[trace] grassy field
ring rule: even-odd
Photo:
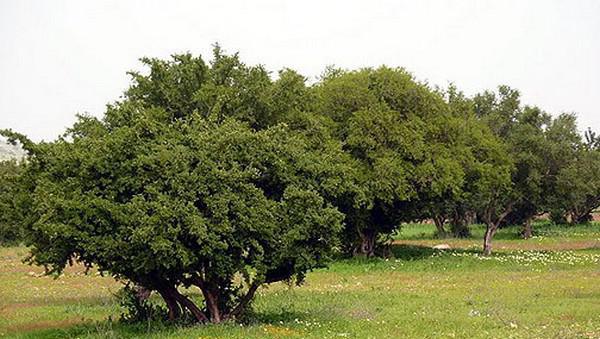
[[[365,260],[338,260],[328,269],[312,272],[303,286],[295,287],[279,284],[261,290],[254,305],[255,312],[247,323],[204,326],[170,326],[157,322],[129,325],[118,322],[121,311],[113,295],[122,285],[111,279],[94,274],[84,275],[81,267],[70,268],[59,279],[41,276],[42,269],[21,264],[21,260],[28,251],[22,247],[0,248],[0,336],[23,338],[119,338],[123,337],[170,338],[428,338],[600,338],[600,224],[570,228],[536,224],[538,236],[528,240],[519,240],[517,228],[501,229],[494,243],[497,252],[490,258],[478,255],[483,230],[476,226],[472,239],[434,239],[432,225],[407,225],[395,237],[394,258]],[[453,250],[432,250],[431,245],[448,243]],[[194,298],[201,298],[193,291],[189,291]]]

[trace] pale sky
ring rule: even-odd
[[[171,54],[188,51],[210,58],[211,44],[218,41],[227,52],[239,51],[243,61],[252,64],[261,63],[274,72],[288,66],[314,80],[328,65],[351,68],[384,64],[405,67],[419,79],[441,87],[453,82],[469,95],[504,83],[520,90],[524,103],[537,105],[550,113],[577,112],[581,130],[587,127],[600,131],[600,0],[557,1],[458,0],[450,1],[294,1],[272,0],[246,1],[55,1],[0,0],[0,128],[10,128],[26,134],[36,141],[54,139],[73,123],[76,112],[102,116],[106,103],[116,100],[129,83],[128,70],[140,69],[138,58],[145,56],[165,58]]]

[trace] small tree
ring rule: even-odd
[[[549,163],[545,161],[547,146],[546,134],[545,130],[551,120],[549,115],[543,112],[539,108],[527,106],[520,110],[506,140],[509,146],[509,151],[515,164],[515,169],[512,174],[512,179],[519,198],[514,204],[511,212],[506,218],[507,223],[523,225],[522,234],[523,238],[530,238],[533,234],[532,219],[546,211],[545,199],[549,192],[544,183],[549,177]]]
[[[551,211],[554,219],[563,219],[566,212],[564,205],[568,205],[573,197],[561,193],[557,181],[560,172],[574,161],[581,146],[581,138],[576,127],[576,117],[571,114],[562,114],[554,119],[537,107],[521,106],[519,92],[506,86],[500,86],[497,93],[485,92],[475,97],[476,109],[482,121],[486,122],[498,137],[508,145],[508,150],[515,165],[512,177],[515,200],[512,205],[511,211],[503,221],[508,224],[523,224],[522,234],[525,239],[533,235],[532,221],[535,216]]]
[[[507,149],[500,139],[492,131],[482,117],[482,108],[477,106],[477,101],[466,97],[452,85],[446,90],[445,95],[452,118],[447,120],[446,129],[449,133],[448,137],[444,142],[453,156],[453,161],[460,166],[465,179],[460,181],[460,186],[436,196],[429,196],[419,199],[423,205],[423,213],[434,220],[439,233],[445,233],[443,226],[445,222],[449,223],[452,234],[456,237],[466,237],[470,236],[469,224],[473,223],[477,217],[488,216],[495,214],[495,208],[503,208],[495,203],[499,200],[504,201],[506,191],[502,189],[502,185],[507,183],[505,175],[511,173]],[[492,102],[488,107],[494,107],[495,101],[493,94],[486,92],[486,98]],[[491,230],[497,228],[493,219],[486,218]],[[494,231],[489,233],[486,244],[490,244]],[[488,195],[491,190],[496,190],[496,195]],[[496,115],[494,120],[499,120],[501,115]]]
[[[483,253],[487,255],[491,254],[493,237],[504,219],[512,209],[516,196],[511,179],[511,174],[514,169],[505,145],[484,126],[473,122],[468,132],[469,140],[466,144],[470,155],[463,164],[465,173],[464,183],[459,194],[455,196],[454,203],[455,218],[454,223],[464,223],[467,215],[471,210],[486,224],[483,246]]]

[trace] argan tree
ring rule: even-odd
[[[435,197],[459,187],[462,182],[463,172],[447,144],[453,133],[451,118],[446,104],[441,96],[426,85],[418,82],[405,70],[382,67],[375,69],[366,69],[355,71],[345,71],[330,69],[315,89],[318,102],[317,107],[318,113],[332,120],[334,124],[333,133],[343,144],[345,152],[353,158],[357,174],[356,182],[360,189],[354,198],[336,202],[346,216],[346,227],[344,237],[347,251],[356,254],[374,256],[378,237],[388,235],[399,227],[401,222],[419,218],[421,212],[414,207],[419,197]]]
[[[571,162],[558,173],[557,182],[556,194],[564,199],[558,200],[557,208],[561,209],[568,218],[571,224],[577,224],[589,222],[592,216],[592,212],[600,206],[600,149],[597,149],[594,144],[589,142],[577,151],[575,160]]]
[[[551,117],[540,109],[535,107],[521,105],[519,92],[507,86],[500,86],[497,92],[487,91],[474,97],[475,110],[479,118],[488,125],[495,135],[507,145],[507,149],[514,164],[514,169],[511,174],[515,194],[510,213],[504,218],[503,224],[523,225],[522,235],[525,239],[531,237],[533,232],[532,225],[533,218],[546,212],[548,207],[546,199],[549,194],[550,186],[544,184],[551,179],[552,174],[549,166],[552,161],[548,161],[548,140],[546,136],[546,131],[551,122]]]
[[[584,147],[582,140],[577,128],[576,116],[573,114],[568,114],[564,113],[552,119],[545,131],[545,141],[544,160],[547,168],[543,183],[546,211],[550,213],[551,219],[556,223],[567,223],[568,209],[572,196],[563,189],[567,186],[560,185],[558,180],[561,176],[564,183],[568,172],[564,172],[565,169],[578,161],[578,154]]]
[[[518,192],[514,188],[511,175],[514,171],[513,162],[509,155],[506,144],[492,133],[488,127],[473,116],[466,114],[461,121],[462,128],[456,136],[454,143],[455,156],[463,171],[464,177],[459,188],[433,201],[435,205],[428,210],[433,212],[432,216],[440,218],[448,218],[455,236],[464,236],[468,235],[469,214],[477,215],[486,225],[486,231],[484,235],[483,253],[487,255],[491,254],[493,237],[503,221],[512,210],[514,201],[518,199]]]
[[[476,111],[477,106],[473,99],[467,97],[453,85],[443,92],[451,117],[445,120],[445,128],[447,136],[444,141],[444,145],[450,150],[453,162],[460,167],[464,179],[458,182],[459,186],[450,186],[454,189],[444,191],[442,195],[420,195],[415,209],[421,212],[424,218],[429,218],[433,220],[436,226],[438,234],[443,236],[449,233],[456,237],[470,237],[469,225],[473,223],[477,217],[489,226],[485,248],[491,248],[491,240],[501,220],[505,218],[503,214],[507,210],[512,210],[512,206],[504,205],[508,197],[514,198],[513,191],[504,189],[506,185],[510,186],[510,177],[512,166],[505,143],[492,131],[488,124]],[[445,227],[446,223],[450,227],[449,231]],[[487,93],[487,98],[491,98],[491,94]]]
[[[29,159],[27,170],[33,180],[31,194],[36,218],[28,230],[33,262],[47,267],[50,273],[57,273],[74,260],[158,292],[167,303],[170,319],[176,319],[187,309],[200,322],[216,322],[237,317],[243,312],[261,284],[294,279],[301,283],[307,271],[324,265],[335,243],[336,235],[341,225],[342,215],[325,201],[320,193],[320,169],[314,164],[327,165],[321,154],[312,153],[301,138],[282,126],[258,132],[253,131],[241,123],[233,121],[215,124],[198,117],[187,119],[171,125],[160,122],[166,111],[153,109],[140,112],[125,126],[114,126],[91,118],[81,119],[61,140],[38,146]],[[204,308],[177,291],[177,286],[197,286],[204,296]]]
[[[30,217],[25,224],[32,263],[46,266],[49,273],[59,273],[69,264],[76,261],[157,292],[166,303],[169,319],[175,320],[187,313],[199,322],[218,322],[239,317],[248,307],[260,285],[281,281],[302,282],[308,271],[325,265],[336,243],[344,216],[327,201],[344,195],[354,169],[345,167],[347,157],[337,141],[326,139],[319,122],[303,117],[302,101],[293,106],[287,99],[302,95],[303,80],[289,70],[276,83],[271,81],[260,67],[246,67],[234,56],[223,56],[218,48],[211,66],[190,55],[174,56],[171,61],[143,59],[151,67],[148,75],[133,73],[134,82],[122,101],[109,106],[104,118],[80,117],[77,123],[56,141],[36,144],[15,133],[3,131],[8,138],[21,140],[30,154],[24,171],[23,188],[28,191],[31,205]],[[186,297],[178,287],[197,287],[203,295],[202,301]],[[289,113],[296,118],[290,120],[304,129],[297,131],[278,121],[273,115],[284,116]]]
[[[512,210],[514,203],[518,198],[518,192],[515,191],[511,178],[511,174],[513,170],[513,165],[506,151],[502,149],[503,145],[499,144],[489,148],[494,153],[489,153],[485,160],[475,162],[470,170],[465,181],[469,183],[466,190],[469,203],[486,225],[483,242],[483,253],[488,256],[492,251],[492,240],[497,231],[506,217]]]

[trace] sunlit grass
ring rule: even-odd
[[[300,287],[277,284],[260,290],[254,305],[254,312],[245,323],[202,326],[169,325],[157,322],[129,325],[117,322],[121,311],[112,295],[121,285],[110,278],[94,275],[82,275],[82,268],[70,268],[61,278],[40,277],[41,269],[24,265],[19,261],[26,253],[26,248],[0,248],[0,334],[12,337],[35,338],[79,337],[102,338],[118,337],[171,338],[472,338],[600,338],[600,230],[597,224],[573,228],[537,225],[537,238],[522,241],[518,236],[518,228],[503,229],[494,243],[498,249],[491,258],[479,255],[480,231],[475,227],[473,239],[435,239],[432,225],[408,225],[396,238],[398,242],[392,249],[393,256],[387,259],[348,259],[335,261],[329,268],[310,273],[305,284]],[[450,243],[452,250],[433,250],[430,244]],[[201,298],[196,292],[190,291],[193,298]]]
[[[596,222],[582,225],[556,225],[546,221],[534,222],[534,238],[548,238],[546,237],[569,239],[575,239],[582,238],[600,240],[600,223]],[[430,223],[410,223],[403,224],[399,231],[394,234],[394,239],[407,240],[418,240],[437,239],[435,226]],[[501,228],[495,236],[495,240],[521,240],[519,233],[520,230],[518,226],[512,226]],[[482,224],[470,225],[470,229],[472,234],[471,239],[478,240],[482,238],[485,231],[485,225]]]

